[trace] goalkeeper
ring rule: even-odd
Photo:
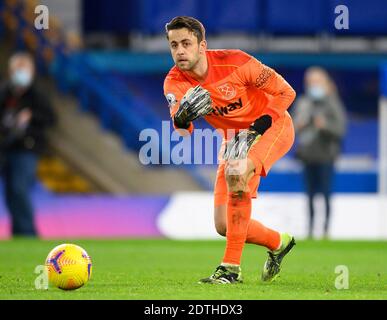
[[[282,260],[295,244],[293,236],[269,229],[256,220],[251,219],[251,198],[256,198],[260,177],[266,176],[274,163],[288,152],[294,141],[294,130],[291,118],[287,110],[295,98],[295,91],[280,75],[251,56],[239,50],[207,50],[204,27],[197,19],[182,16],[172,19],[166,26],[167,38],[175,65],[167,75],[164,84],[164,93],[168,101],[174,126],[181,134],[192,133],[194,120],[202,117],[214,127],[223,133],[224,139],[221,150],[221,159],[217,172],[214,194],[214,212],[215,226],[218,233],[226,237],[226,247],[222,261],[211,276],[200,280],[201,283],[232,283],[243,282],[240,265],[244,243],[252,243],[268,248],[268,258],[264,264],[261,279],[265,281],[272,281],[279,274]],[[230,129],[234,129],[234,134],[229,136]]]

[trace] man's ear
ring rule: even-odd
[[[202,40],[200,43],[200,53],[203,54],[204,54],[207,49],[207,44],[206,40]]]

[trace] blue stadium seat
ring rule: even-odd
[[[271,1],[266,1],[264,14],[266,22],[265,23],[265,31],[269,33],[288,35],[297,35],[316,34],[322,31],[324,27],[324,1],[320,0],[291,0],[293,1],[285,0],[269,0]]]
[[[97,32],[101,31],[104,32],[121,33],[126,34],[137,25],[137,18],[135,14],[138,10],[136,1],[130,1],[112,0],[108,3],[104,0],[82,0],[82,18],[83,30],[86,32]]]
[[[200,19],[199,12],[200,14],[200,3],[196,0],[145,0],[139,1],[140,11],[138,12],[134,12],[135,15],[140,14],[140,21],[139,25],[143,33],[150,34],[156,34],[163,33],[164,31],[165,24],[175,17],[180,15],[191,16]]]
[[[202,6],[204,15],[203,16],[206,29],[210,33],[235,32],[257,33],[262,26],[262,13],[260,9],[263,2],[262,0],[242,0],[238,1],[232,0],[225,0],[223,1],[205,1]]]
[[[387,35],[387,0],[291,0],[224,0],[220,1],[190,0],[134,0],[128,1],[112,0],[107,4],[105,0],[82,0],[83,27],[85,32],[94,31],[103,31],[117,33],[127,33],[133,30],[137,30],[147,34],[159,34],[164,32],[165,23],[179,15],[186,15],[196,17],[205,24],[208,33],[238,33],[242,32],[255,34],[262,30],[275,35],[314,35],[323,32],[327,32],[339,35]],[[349,10],[349,30],[337,30],[334,23],[337,16],[334,9],[339,5],[346,5]]]
[[[330,0],[329,3],[329,9],[328,30],[333,33],[347,35],[382,35],[387,36],[387,0]],[[334,21],[338,15],[334,13],[334,8],[339,5],[345,5],[348,7],[349,15],[349,30],[337,30],[334,25]]]

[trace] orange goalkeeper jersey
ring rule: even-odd
[[[169,103],[171,118],[178,109],[180,101],[189,88],[194,87],[199,84],[204,88],[208,90],[211,96],[213,110],[209,115],[205,116],[205,120],[225,135],[227,129],[244,129],[262,115],[267,114],[271,116],[274,121],[285,115],[286,111],[295,98],[295,92],[289,84],[275,71],[241,50],[207,50],[208,74],[204,82],[199,82],[174,66],[169,72],[164,81],[164,93]],[[192,132],[193,126],[192,122],[188,130]]]

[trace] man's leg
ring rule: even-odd
[[[266,247],[270,250],[275,250],[279,248],[280,242],[280,233],[265,226],[261,223],[254,219],[250,219],[248,226],[246,239],[246,243],[254,244]],[[215,222],[215,226],[218,233],[223,236],[226,236],[227,228],[227,216],[226,212],[227,206],[226,204],[221,204],[216,206],[215,207],[214,214]]]
[[[239,203],[239,210],[234,211],[235,199],[228,200],[228,205],[223,204],[224,200],[224,196],[218,191],[221,189],[222,175],[218,171],[215,196],[215,225],[219,234],[227,236],[227,245],[225,254],[222,265],[225,267],[234,268],[234,274],[240,271],[239,267],[242,250],[245,242],[266,246],[269,250],[269,256],[264,266],[262,277],[262,281],[270,281],[274,280],[280,271],[282,260],[295,244],[294,238],[286,234],[281,234],[264,226],[256,220],[250,219],[246,229],[246,219],[251,216],[251,193],[248,187],[244,188],[245,182],[244,177],[227,177],[229,190],[232,191],[231,183],[239,184],[243,188],[237,188],[248,192],[241,195],[248,195],[249,199],[241,199],[244,203]],[[245,219],[241,221],[240,218],[245,208],[247,213],[244,215]],[[202,282],[213,282],[211,277]],[[247,175],[247,182],[252,175],[251,173]],[[229,233],[230,226],[235,230]],[[255,165],[249,166],[253,168],[253,173]],[[235,223],[239,221],[244,223]],[[233,195],[230,191],[229,195]]]
[[[265,227],[257,221],[251,220],[251,191],[249,185],[250,179],[254,176],[257,165],[250,159],[245,159],[245,165],[232,164],[228,163],[225,169],[225,179],[227,183],[227,195],[226,218],[220,216],[221,211],[217,210],[215,216],[215,223],[218,233],[226,232],[226,248],[221,265],[216,269],[213,275],[200,281],[202,283],[233,283],[242,281],[241,274],[240,264],[243,248],[248,236],[248,229],[251,233],[250,241],[259,241],[261,245],[268,245],[267,237],[272,238],[273,245],[269,252],[269,257],[265,263],[262,275],[262,280],[267,281],[273,280],[278,274],[280,270],[280,266],[283,258],[295,244],[294,239],[286,234],[281,235],[278,233]],[[219,191],[222,187],[222,175],[218,173],[215,194],[217,199],[225,200]],[[215,200],[219,210],[219,200]],[[224,221],[226,221],[226,228],[224,228]],[[257,169],[261,172],[261,167]]]
[[[215,185],[214,196],[214,221],[216,230],[221,236],[226,236],[227,228],[227,215],[228,189],[225,176],[225,165],[221,164],[218,169]],[[270,250],[274,250],[278,248],[280,243],[280,234],[272,229],[266,227],[258,221],[251,218],[248,225],[246,240],[246,243],[250,243],[264,246]],[[250,191],[251,198],[256,198],[256,193],[258,189],[260,181],[260,177],[257,173],[262,168],[258,168],[258,171],[254,168],[255,172],[249,181],[248,184]]]
[[[35,236],[36,232],[33,214],[33,208],[30,194],[31,188],[35,180],[36,163],[37,163],[36,155],[28,152],[16,152],[9,155],[4,169],[5,195],[5,199],[7,207],[11,215],[12,223],[12,231],[13,235],[18,235]]]
[[[284,117],[274,122],[271,128],[267,130],[258,143],[252,146],[247,157],[252,160],[257,174],[261,176],[267,176],[272,166],[289,151],[294,141],[294,130],[290,116],[286,113]],[[286,233],[279,233],[273,230],[264,227],[258,222],[252,222],[250,229],[251,232],[246,239],[252,242],[265,245],[269,248],[268,257],[264,265],[261,277],[262,281],[272,281],[277,277],[281,269],[282,260],[295,244],[294,238]]]
[[[266,246],[270,249],[269,253],[269,257],[265,263],[262,278],[265,281],[273,280],[280,270],[280,265],[284,256],[288,253],[295,243],[294,238],[286,234],[280,234],[272,230],[265,227],[257,221],[250,219],[251,215],[251,200],[252,190],[255,194],[258,186],[258,179],[253,191],[249,186],[249,181],[254,181],[253,176],[266,176],[273,164],[285,155],[291,147],[294,141],[294,130],[290,116],[287,114],[283,118],[275,122],[271,128],[267,130],[258,143],[254,144],[249,151],[247,165],[246,176],[228,173],[226,179],[224,173],[224,167],[219,166],[215,186],[215,224],[217,232],[227,236],[227,246],[223,262],[233,265],[240,261],[240,256],[245,242],[254,243]],[[209,282],[219,275],[219,266],[213,275],[201,282]],[[235,225],[239,225],[235,230],[230,232],[230,225],[233,230]],[[242,243],[240,238],[245,238]],[[235,234],[240,234],[236,238]],[[227,179],[227,188],[225,188]],[[245,197],[248,193],[249,197]],[[234,237],[230,236],[234,233]]]
[[[249,159],[226,165],[225,174],[227,184],[228,194],[226,215],[227,219],[226,244],[226,248],[222,263],[225,265],[235,265],[239,266],[244,245],[246,241],[249,223],[251,216],[251,195],[248,183],[254,174],[254,163]],[[240,162],[248,162],[242,164]]]
[[[254,174],[254,163],[249,159],[235,161],[233,164],[227,163],[223,173],[218,171],[218,175],[216,183],[215,194],[218,199],[221,193],[220,190],[227,193],[227,197],[221,196],[227,203],[226,210],[227,214],[225,219],[227,227],[226,236],[226,247],[223,259],[221,264],[210,277],[200,280],[201,283],[231,283],[242,282],[240,263],[242,253],[247,234],[247,231],[251,215],[251,197],[248,182]],[[215,223],[217,230],[221,232],[221,227],[215,217]],[[223,188],[225,180],[227,184],[227,191]]]

